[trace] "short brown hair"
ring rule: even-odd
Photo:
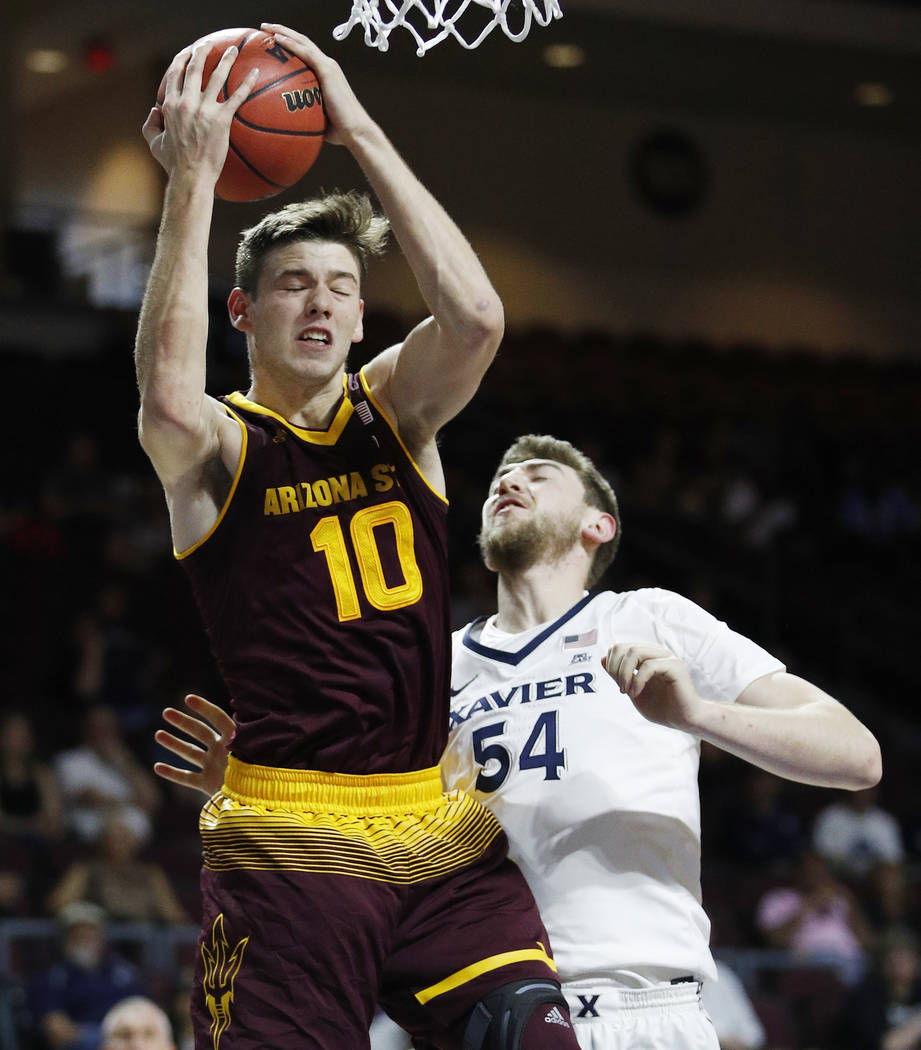
[[[497,469],[496,475],[511,465],[533,459],[543,459],[560,463],[574,470],[582,482],[586,505],[600,509],[612,516],[616,524],[616,531],[612,540],[597,547],[586,584],[587,589],[594,586],[614,560],[621,537],[621,522],[617,499],[613,489],[588,456],[567,441],[548,435],[527,434],[517,438],[505,452]]]
[[[267,215],[256,225],[242,232],[236,255],[235,284],[250,295],[256,292],[262,262],[267,252],[277,245],[304,240],[322,240],[341,244],[348,248],[356,259],[362,273],[366,272],[368,257],[381,255],[385,250],[390,227],[389,220],[384,216],[376,213],[367,194],[353,190],[346,192],[333,192],[314,199],[294,203]]]

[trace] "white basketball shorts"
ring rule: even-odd
[[[576,1035],[582,1050],[719,1050],[719,1043],[712,1023],[700,1001],[700,985],[695,981],[632,989],[600,980],[588,982],[571,982],[563,985]]]

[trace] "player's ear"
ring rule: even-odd
[[[584,540],[595,545],[599,545],[613,540],[617,530],[616,520],[610,514],[592,507],[592,514],[584,520],[581,533]]]
[[[363,340],[363,315],[365,303],[363,299],[359,299],[359,313],[355,328],[352,337],[351,342],[356,343]]]
[[[248,331],[251,327],[249,316],[250,297],[242,288],[234,287],[229,296],[227,304],[230,320],[234,328],[241,331]]]

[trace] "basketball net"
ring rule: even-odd
[[[528,33],[534,20],[542,27],[563,16],[558,0],[353,0],[350,18],[333,30],[334,39],[343,40],[358,22],[364,27],[364,43],[383,52],[389,49],[389,35],[395,28],[402,27],[411,33],[417,44],[417,56],[422,57],[430,49],[450,36],[467,49],[476,48],[495,27],[499,26],[512,41],[521,42]],[[486,16],[486,22],[474,28],[474,35],[465,30],[472,39],[465,36],[458,24],[463,17],[469,14],[467,21],[482,22],[482,16]],[[514,25],[509,25],[509,8],[515,9]]]

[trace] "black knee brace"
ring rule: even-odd
[[[564,1016],[568,1018],[568,1006],[557,984],[547,980],[532,979],[509,983],[495,990],[478,1002],[472,1012],[464,1035],[462,1050],[520,1050],[523,1032],[535,1009],[540,1005],[549,1003],[558,1004],[562,1009]]]

